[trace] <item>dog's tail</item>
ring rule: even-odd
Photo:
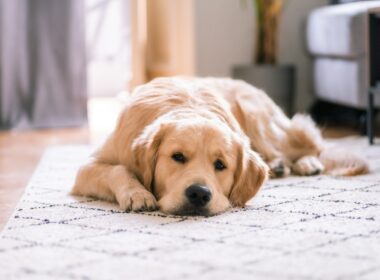
[[[325,173],[336,176],[354,176],[369,173],[369,167],[368,163],[364,157],[349,151],[341,150],[336,147],[327,147],[320,153],[319,158],[321,162],[325,168]]]
[[[361,156],[349,150],[344,150],[339,147],[333,146],[325,141],[322,136],[320,131],[315,124],[311,117],[303,114],[297,114],[291,119],[291,124],[288,129],[288,139],[283,148],[287,153],[288,158],[296,159],[308,155],[318,155],[320,161],[324,167],[324,173],[327,174],[341,176],[352,176],[369,173],[369,166],[367,161]]]

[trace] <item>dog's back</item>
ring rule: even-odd
[[[260,154],[272,169],[282,169],[280,176],[290,172],[290,168],[296,173],[302,175],[311,175],[323,172],[335,175],[341,175],[350,176],[368,173],[369,169],[367,161],[360,156],[347,152],[339,152],[335,149],[331,148],[327,148],[319,130],[313,121],[308,115],[297,114],[290,120],[283,112],[268,96],[265,92],[249,84],[242,81],[225,78],[204,78],[197,81],[206,84],[210,87],[214,88],[228,101],[231,110],[241,127],[250,139],[252,148]]]
[[[173,77],[171,78],[158,78],[134,91],[132,98],[137,111],[129,117],[123,119],[130,121],[132,117],[138,120],[132,123],[149,122],[161,115],[173,110],[177,107],[188,107],[200,114],[207,114],[208,111],[220,117],[235,131],[240,130],[248,136],[253,150],[259,153],[269,166],[273,177],[287,176],[292,172],[299,175],[314,175],[323,172],[336,175],[355,175],[367,173],[369,168],[367,162],[359,156],[346,153],[344,157],[333,149],[327,148],[319,130],[313,121],[308,115],[298,114],[289,119],[265,92],[243,81],[226,78],[205,78]],[[138,124],[143,128],[145,125]]]

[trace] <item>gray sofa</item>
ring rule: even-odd
[[[307,43],[308,49],[314,59],[313,66],[314,70],[313,73],[314,91],[318,99],[359,109],[366,109],[368,102],[369,76],[369,66],[370,60],[368,48],[368,11],[374,9],[380,9],[380,1],[332,1],[335,2],[356,2],[342,5],[333,5],[322,7],[312,11],[308,19],[307,30]],[[380,99],[376,99],[375,105],[380,106]]]

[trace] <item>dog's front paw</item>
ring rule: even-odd
[[[157,209],[157,202],[155,198],[151,193],[147,191],[142,189],[137,189],[139,190],[128,190],[118,197],[117,200],[121,209],[124,211],[136,211],[134,212],[143,211],[152,211]]]
[[[317,157],[313,156],[304,156],[296,161],[294,165],[292,166],[292,170],[295,174],[305,176],[317,175],[323,172],[324,171],[324,167],[323,165]]]

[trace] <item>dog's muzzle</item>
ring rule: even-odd
[[[212,194],[209,188],[204,185],[194,184],[185,189],[184,195],[187,201],[184,205],[175,211],[174,214],[184,216],[209,216],[210,214],[208,207],[207,207],[212,198]]]
[[[211,200],[212,194],[208,187],[206,186],[194,184],[190,186],[185,190],[185,194],[187,199],[191,206],[198,208],[205,207],[209,202]]]

